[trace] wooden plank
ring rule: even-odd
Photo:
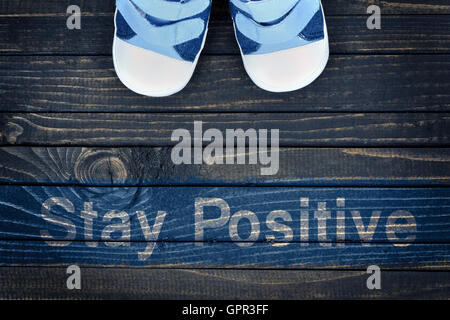
[[[352,243],[342,247],[322,247],[316,243],[304,246],[298,243],[293,243],[288,246],[278,247],[259,242],[244,248],[240,247],[233,243],[209,243],[199,246],[192,242],[157,242],[151,256],[145,261],[139,260],[137,252],[146,252],[148,247],[153,247],[153,243],[132,243],[128,246],[119,246],[111,249],[101,243],[93,242],[94,247],[88,247],[85,243],[75,242],[68,246],[51,246],[41,241],[27,241],[9,240],[0,242],[0,266],[35,265],[58,266],[71,264],[95,266],[141,266],[168,268],[267,268],[304,269],[336,268],[349,270],[365,268],[371,265],[376,265],[384,269],[418,270],[432,268],[438,270],[449,270],[450,244],[412,244],[407,247],[395,247],[389,244],[374,244],[368,247]]]
[[[330,41],[330,50],[332,54],[358,53],[362,54],[381,53],[397,54],[404,53],[450,53],[450,38],[447,31],[450,27],[450,16],[445,15],[401,16],[388,16],[383,17],[382,30],[368,31],[366,24],[367,16],[331,16],[327,18],[327,23]],[[0,54],[70,54],[85,55],[90,54],[111,55],[112,39],[114,32],[114,22],[112,16],[99,16],[83,18],[82,30],[69,30],[66,26],[66,17],[38,17],[22,17],[0,18]],[[239,51],[234,34],[231,17],[227,16],[213,16],[209,28],[208,37],[203,54],[225,54],[238,55]],[[423,24],[428,27],[422,29]]]
[[[82,290],[67,290],[66,285],[67,276],[65,267],[1,267],[0,272],[0,299],[165,299],[192,299],[269,300],[280,299],[284,300],[317,299],[449,299],[450,272],[382,271],[382,290],[368,290],[366,286],[367,275],[365,271],[289,270],[205,270],[186,269],[182,270],[119,268],[93,268],[85,267],[81,269]]]
[[[233,165],[173,165],[171,158],[172,148],[102,148],[80,147],[1,147],[0,152],[0,182],[19,184],[72,184],[117,186],[124,185],[240,185],[252,184],[265,185],[277,184],[303,186],[321,185],[360,186],[385,186],[400,185],[429,186],[450,185],[450,148],[281,148],[279,152],[279,170],[277,174],[270,176],[261,175],[261,169],[267,166],[259,164]]]
[[[120,112],[255,112],[353,112],[442,111],[450,110],[449,96],[450,76],[450,58],[446,55],[336,55],[331,58],[325,72],[316,82],[304,89],[293,93],[278,94],[267,92],[257,88],[247,76],[242,66],[241,58],[237,56],[206,56],[201,59],[195,75],[187,87],[179,94],[167,98],[159,99],[145,97],[135,94],[122,85],[115,74],[111,57],[87,56],[66,57],[48,56],[0,56],[0,90],[2,97],[0,104],[0,111],[14,112],[18,111],[37,112]]]
[[[46,218],[43,209],[50,205],[56,216],[71,220],[77,231],[72,240],[86,240],[84,231],[84,218],[79,215],[85,208],[85,203],[92,203],[92,209],[100,218],[96,218],[91,238],[98,241],[105,240],[102,232],[111,222],[101,219],[103,215],[112,210],[124,210],[130,217],[131,234],[128,241],[145,241],[137,211],[145,211],[148,216],[149,225],[153,225],[160,210],[167,212],[158,240],[167,241],[236,241],[229,233],[229,225],[225,216],[223,225],[205,229],[204,235],[199,238],[195,235],[198,229],[194,224],[195,211],[202,205],[195,206],[197,199],[205,198],[219,198],[224,200],[230,209],[230,214],[243,209],[254,212],[255,222],[259,227],[259,236],[253,241],[283,241],[283,231],[274,232],[267,222],[267,215],[274,210],[286,210],[293,221],[285,224],[292,230],[292,241],[303,242],[313,241],[334,242],[394,242],[388,231],[389,219],[393,212],[406,210],[411,218],[405,218],[416,231],[403,231],[402,239],[413,233],[415,242],[439,242],[450,241],[449,226],[450,206],[450,189],[360,188],[293,188],[281,187],[271,188],[249,187],[242,188],[224,187],[215,188],[197,187],[100,188],[23,186],[3,186],[0,191],[2,219],[0,223],[0,239],[41,239],[41,230],[50,229],[51,238],[64,239],[67,228]],[[368,230],[367,239],[357,228],[359,218],[352,215],[355,210],[359,211],[365,226],[374,214],[380,218],[374,222],[372,235]],[[314,216],[319,209],[330,210],[324,239],[320,238],[319,231],[320,227]],[[205,205],[205,220],[219,217],[221,212],[216,205]],[[303,238],[300,234],[300,222],[308,222],[308,235]],[[73,209],[69,209],[52,202],[52,198],[63,199]],[[245,225],[243,218],[242,225],[243,233],[250,233],[250,225]],[[306,210],[311,217],[301,219],[301,213]],[[305,198],[308,205],[304,206],[300,198]],[[342,221],[345,230],[339,229]],[[320,207],[324,203],[327,209]],[[345,212],[338,215],[337,211]]]
[[[445,242],[450,241],[450,189],[446,188],[394,188],[299,188],[277,187],[127,187],[119,188],[93,187],[16,186],[2,186],[0,190],[0,205],[2,216],[0,223],[0,239],[43,239],[42,230],[49,230],[50,236],[44,239],[64,240],[70,225],[74,225],[71,240],[84,241],[93,239],[97,241],[120,240],[120,233],[111,239],[102,232],[111,222],[102,217],[112,210],[124,211],[130,222],[125,222],[132,231],[125,241],[145,241],[138,211],[145,211],[150,228],[158,220],[162,227],[156,240],[163,241],[245,241],[253,229],[246,217],[254,218],[255,238],[250,239],[255,242],[287,242],[285,233],[289,232],[288,242],[314,242],[335,243],[339,242],[378,243]],[[242,237],[234,237],[229,232],[234,220],[230,218],[236,211],[246,210],[254,213],[245,213],[239,226]],[[390,217],[400,212],[402,217],[397,224],[408,223],[409,229],[404,227],[395,240],[389,229],[395,219]],[[270,223],[269,213],[277,210],[286,211],[285,217],[277,220],[287,226],[285,232]],[[223,214],[223,223],[213,227],[205,227],[203,232],[195,222],[196,216],[205,220],[219,218]],[[95,211],[91,224],[91,235],[86,238],[86,219],[82,211]],[[316,218],[318,210],[329,211],[325,225]],[[202,205],[202,198],[223,199],[216,203]],[[372,231],[358,228],[367,228],[372,217]],[[300,224],[305,222],[306,232],[301,232]],[[65,226],[57,219],[67,219]],[[87,202],[91,210],[84,209]],[[222,211],[217,204],[223,204]],[[159,211],[167,212],[164,216]],[[202,235],[196,234],[200,230]]]
[[[450,189],[359,188],[355,189],[333,188],[255,188],[179,187],[125,188],[35,187],[3,186],[0,190],[0,240],[0,265],[44,264],[49,265],[61,264],[118,265],[180,267],[273,267],[300,268],[331,267],[354,268],[375,264],[385,267],[428,267],[447,268],[450,255]]]
[[[368,6],[373,4],[378,5],[382,8],[382,12],[386,14],[450,14],[450,6],[447,0],[428,0],[425,2],[421,0],[399,0],[395,1],[373,0],[322,0],[326,13],[333,15],[365,14]],[[28,0],[3,0],[0,4],[0,11],[3,16],[8,15],[21,15],[42,14],[64,15],[67,7],[73,3],[68,0],[48,0],[44,1]],[[79,0],[78,3],[86,15],[101,14],[111,14],[114,10],[114,1],[99,1]],[[215,12],[223,12],[223,14],[228,14],[228,1],[214,1],[213,5]]]
[[[350,114],[292,113],[287,117],[281,113],[276,114],[266,113],[255,114],[245,113],[235,114],[231,113],[223,114],[211,113],[199,114],[191,113],[179,114],[161,113],[157,114],[143,113],[4,113],[0,115],[0,136],[2,145],[65,146],[176,146],[179,140],[172,141],[171,137],[175,129],[187,129],[190,133],[192,146],[194,141],[202,138],[194,135],[194,122],[201,122],[202,133],[211,128],[219,129],[225,139],[227,129],[238,130],[256,129],[279,130],[279,145],[283,147],[307,147],[311,146],[334,147],[401,146],[447,146],[450,140],[449,134],[450,118],[448,113],[354,113]],[[212,141],[204,139],[203,146],[207,145]]]

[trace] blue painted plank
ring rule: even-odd
[[[360,266],[370,263],[392,266],[446,265],[450,254],[450,189],[442,188],[427,189],[423,188],[333,188],[197,187],[154,187],[134,188],[2,186],[0,190],[0,265],[77,263],[100,265],[229,266],[281,266],[288,267],[311,266]]]
[[[450,188],[328,188],[256,187],[110,187],[0,186],[0,239],[41,239],[43,230],[49,230],[50,239],[61,240],[66,236],[68,227],[54,220],[65,219],[73,226],[73,240],[106,240],[102,233],[109,225],[121,222],[120,218],[110,221],[107,217],[121,212],[125,220],[129,218],[130,234],[127,241],[145,241],[138,212],[143,212],[150,228],[154,225],[159,212],[166,212],[157,240],[164,241],[236,241],[236,237],[230,237],[231,225],[236,225],[241,239],[246,240],[251,234],[250,219],[254,221],[255,228],[259,228],[259,234],[254,241],[325,242],[351,241],[356,242],[450,242]],[[198,211],[198,223],[204,223],[203,236],[195,237],[196,230],[202,229],[195,225],[196,207]],[[393,241],[388,230],[400,223],[400,235]],[[219,218],[223,213],[223,223],[212,227],[206,227],[214,219]],[[203,204],[199,199],[222,199],[213,203]],[[113,239],[120,240],[121,232],[115,232]],[[86,236],[86,228],[92,229],[92,236]],[[282,226],[271,224],[271,216]],[[301,235],[301,223],[308,232]],[[222,204],[228,208],[222,212],[218,205]],[[395,216],[405,217],[396,221]],[[287,239],[284,231],[291,234]],[[48,214],[43,211],[47,206]]]
[[[251,268],[322,268],[326,267],[353,268],[365,268],[374,264],[382,268],[416,268],[431,267],[449,269],[450,249],[450,244],[429,244],[423,245],[415,244],[405,247],[397,247],[387,244],[377,244],[367,247],[356,244],[349,244],[343,247],[323,247],[316,243],[304,246],[298,243],[292,243],[284,247],[271,246],[265,243],[256,243],[244,248],[232,243],[203,243],[201,247],[189,242],[157,243],[151,256],[139,259],[138,253],[147,250],[145,242],[133,243],[128,246],[107,247],[99,243],[97,247],[88,247],[82,242],[75,242],[69,246],[63,247],[51,247],[40,241],[1,241],[0,246],[0,265],[64,265],[71,264],[105,266],[141,266],[189,268],[215,267],[222,268],[232,267]]]

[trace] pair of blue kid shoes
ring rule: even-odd
[[[122,82],[131,90],[143,95],[155,97],[167,96],[179,92],[187,85],[194,71],[205,42],[210,14],[211,0],[116,0],[117,9],[115,19],[116,30],[114,39],[113,54],[115,69]],[[297,90],[310,84],[322,73],[328,60],[329,52],[327,30],[322,6],[320,0],[230,0],[230,7],[233,19],[236,38],[239,44],[246,71],[257,86],[270,92],[284,92]]]

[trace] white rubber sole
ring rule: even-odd
[[[327,64],[329,57],[329,48],[327,28],[325,20],[325,16],[323,13],[324,21],[324,39],[304,46],[280,51],[267,54],[256,54],[244,55],[241,49],[241,54],[243,58],[244,67],[249,76],[256,85],[262,89],[271,92],[289,92],[298,90],[307,86],[317,79],[323,72]]]
[[[185,61],[176,59],[148,50],[135,46],[124,41],[117,37],[115,32],[113,44],[113,61],[117,76],[126,87],[137,94],[153,97],[164,97],[172,95],[179,92],[186,87],[192,77],[204,46],[208,28],[206,28],[204,37],[201,49],[194,62]]]

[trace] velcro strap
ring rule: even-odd
[[[116,3],[117,8],[134,32],[147,42],[151,44],[163,46],[174,46],[194,39],[200,36],[204,30],[205,26],[205,22],[199,18],[184,20],[170,24],[161,26],[157,26],[152,24],[145,18],[144,13],[139,10],[130,0],[117,0]]]
[[[298,36],[301,32],[308,24],[320,8],[320,2],[316,0],[301,0],[286,17],[284,20],[277,24],[269,26],[265,26],[258,23],[241,13],[237,13],[235,23],[238,30],[248,38],[260,44],[274,44],[288,41]]]
[[[254,20],[260,23],[265,23],[274,21],[282,17],[292,10],[292,9],[298,2],[303,0],[269,0],[253,1],[231,0],[231,3],[237,7],[237,8],[251,16]]]
[[[148,15],[164,20],[171,21],[176,21],[181,20],[195,16],[201,13],[207,9],[210,4],[210,0],[192,0],[183,3],[179,2],[174,2],[163,0],[132,0],[133,3]]]

